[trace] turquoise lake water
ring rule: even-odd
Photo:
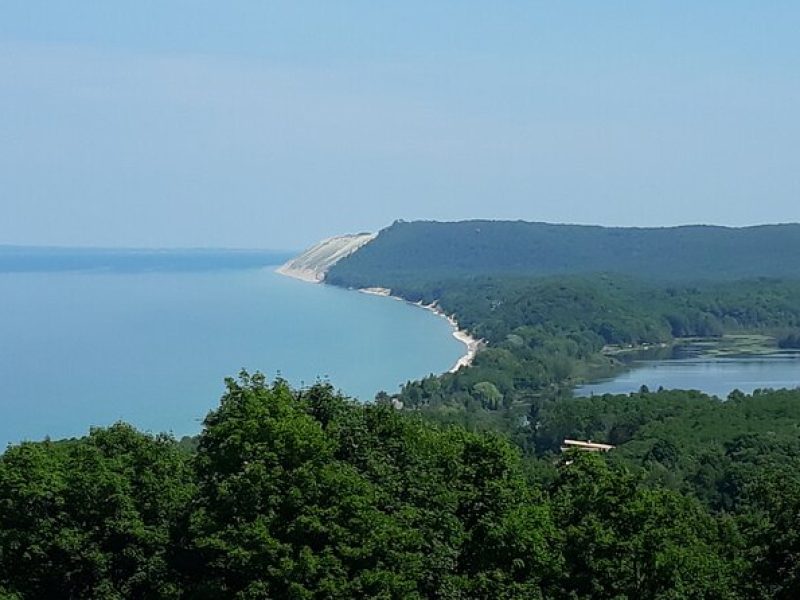
[[[747,393],[759,388],[795,388],[800,386],[800,353],[787,352],[773,355],[718,358],[697,356],[677,359],[637,361],[632,364],[632,369],[613,378],[580,386],[575,391],[576,396],[628,393],[638,391],[643,384],[653,391],[659,387],[681,389],[694,389],[725,399],[734,388]]]
[[[449,369],[464,352],[464,345],[453,338],[450,324],[430,312],[399,301],[326,286],[309,284],[278,275],[270,268],[179,272],[46,272],[0,273],[0,444],[50,436],[55,439],[85,434],[90,426],[125,420],[149,432],[170,431],[178,436],[198,433],[205,413],[216,406],[224,388],[223,380],[244,368],[274,376],[277,372],[297,386],[325,378],[348,394],[370,401],[378,390],[396,391],[402,382]]]

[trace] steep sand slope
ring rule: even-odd
[[[316,283],[323,281],[328,270],[341,259],[351,254],[376,237],[376,234],[360,233],[332,237],[317,244],[307,250],[297,257],[287,262],[278,269],[278,273],[306,281]]]

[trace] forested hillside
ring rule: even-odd
[[[795,224],[734,228],[710,226],[694,226],[663,228],[622,228],[501,221],[476,221],[455,222],[397,222],[380,232],[377,238],[333,267],[326,278],[329,283],[350,287],[377,286],[391,288],[416,282],[466,276],[491,275],[535,276],[605,272],[630,275],[653,280],[728,280],[757,277],[800,276],[800,225]]]
[[[380,232],[376,239],[333,267],[325,282],[350,287],[383,287],[412,302],[435,303],[485,345],[469,368],[406,383],[394,399],[436,420],[514,433],[536,407],[568,397],[574,384],[591,377],[608,375],[621,367],[614,350],[667,346],[685,337],[719,338],[726,334],[753,332],[772,337],[774,347],[795,347],[800,318],[800,225],[772,225],[742,228],[699,226],[652,229],[597,227],[518,222],[468,221],[455,223],[397,222]]]
[[[435,426],[383,404],[357,405],[322,384],[301,392],[245,373],[231,381],[218,409],[209,414],[194,450],[185,450],[172,439],[142,434],[123,424],[95,430],[86,439],[13,445],[0,458],[0,598],[235,598],[339,599],[364,598],[521,599],[624,598],[794,598],[800,586],[795,557],[800,550],[797,522],[800,487],[791,422],[800,421],[800,392],[741,397],[728,409],[706,398],[681,394],[602,398],[580,406],[578,400],[541,416],[543,431],[607,433],[624,427],[628,439],[608,457],[580,455],[526,459],[503,437]],[[685,476],[663,481],[675,464]],[[676,412],[684,422],[672,425]]]
[[[723,334],[757,332],[772,337],[774,346],[791,344],[800,324],[800,281],[760,280],[690,284],[658,284],[611,276],[564,276],[543,278],[476,277],[397,287],[396,292],[413,301],[435,302],[476,337],[487,342],[470,367],[406,383],[394,397],[408,409],[417,410],[434,419],[460,423],[472,427],[517,431],[520,423],[535,408],[570,396],[573,384],[592,377],[608,375],[623,367],[617,352],[664,346],[665,353],[679,338],[692,337],[720,339]]]

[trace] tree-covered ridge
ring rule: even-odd
[[[757,277],[800,277],[800,225],[794,224],[733,228],[710,226],[692,226],[661,228],[621,228],[504,221],[465,221],[461,222],[397,222],[380,232],[377,238],[329,270],[326,280],[336,285],[360,288],[374,286],[390,288],[421,280],[430,281],[477,275],[547,276],[568,274],[617,273],[655,280],[728,280]]]
[[[435,301],[473,335],[489,343],[476,357],[471,367],[406,383],[396,397],[408,408],[421,410],[436,419],[510,430],[536,406],[568,395],[575,382],[592,376],[608,374],[621,366],[614,351],[636,348],[668,346],[682,337],[718,337],[725,333],[757,331],[778,337],[786,345],[786,329],[800,325],[800,282],[763,279],[746,281],[686,284],[645,283],[627,278],[607,276],[565,276],[546,278],[479,277],[439,282],[421,281],[397,288],[397,292],[410,300]]]
[[[780,280],[764,278],[731,282],[711,282],[658,284],[619,276],[597,275],[536,278],[480,277],[434,282],[420,281],[396,288],[398,294],[414,301],[437,302],[442,309],[456,317],[459,324],[494,345],[502,343],[519,328],[538,328],[545,332],[565,336],[581,331],[594,334],[597,342],[603,345],[653,343],[679,337],[720,335],[723,331],[778,329],[800,325],[800,280]]]
[[[758,332],[775,337],[784,349],[796,345],[800,314],[800,262],[794,260],[800,247],[800,225],[777,225],[736,229],[720,227],[688,227],[653,229],[587,227],[518,222],[473,221],[456,223],[398,222],[381,232],[375,240],[335,266],[325,280],[334,285],[389,288],[396,295],[413,302],[435,303],[474,336],[488,342],[468,369],[407,383],[396,397],[405,407],[421,410],[434,419],[512,431],[532,406],[564,396],[578,380],[613,372],[620,364],[608,350],[668,345],[684,337],[718,337],[726,333]],[[781,279],[766,277],[778,273],[795,276]]]
[[[579,455],[529,462],[501,436],[471,433],[459,427],[438,427],[385,405],[357,405],[322,384],[298,393],[281,381],[269,384],[259,375],[230,380],[219,409],[208,415],[195,452],[185,452],[171,438],[144,435],[123,424],[93,431],[87,438],[59,443],[27,443],[9,448],[0,459],[0,596],[8,598],[487,598],[791,598],[800,583],[793,561],[797,551],[798,470],[791,469],[745,482],[729,511],[711,510],[690,494],[682,494],[637,469],[637,452],[602,457]],[[767,395],[737,400],[753,421],[782,428],[787,416],[771,410]],[[668,461],[668,429],[660,451],[648,450],[646,460]],[[800,401],[800,392],[776,398],[790,412]],[[615,414],[614,398],[606,398],[603,413]],[[718,416],[709,404],[704,431]],[[713,436],[698,436],[697,443],[705,447]]]

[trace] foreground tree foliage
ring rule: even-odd
[[[220,409],[208,417],[195,462],[200,493],[190,526],[191,550],[197,570],[192,577],[206,580],[193,591],[202,598],[239,594],[243,597],[326,598],[381,597],[496,597],[497,590],[537,594],[542,578],[557,576],[557,535],[547,506],[536,506],[533,493],[522,477],[520,458],[510,446],[497,438],[473,435],[457,430],[442,432],[384,406],[359,407],[331,393],[330,387],[318,386],[298,396],[280,381],[269,387],[259,375],[228,383],[229,389]],[[520,538],[517,529],[526,526],[534,535],[529,539]],[[518,573],[503,568],[516,559]]]
[[[177,597],[181,589],[173,554],[180,543],[180,523],[195,494],[189,465],[170,438],[145,436],[123,424],[107,429],[94,430],[88,437],[76,442],[25,444],[8,449],[0,462],[0,587],[26,598],[153,597]]]
[[[795,598],[800,580],[797,566],[800,483],[796,475],[775,471],[744,484],[734,512],[713,510],[694,496],[650,480],[632,461],[583,454],[530,463],[511,442],[495,435],[471,433],[460,427],[439,427],[384,405],[358,405],[336,394],[325,384],[298,393],[279,381],[245,373],[231,381],[218,409],[209,414],[195,451],[189,452],[168,437],[144,435],[123,424],[92,431],[87,438],[64,442],[27,443],[9,448],[0,459],[0,597],[7,598],[483,598]]]

